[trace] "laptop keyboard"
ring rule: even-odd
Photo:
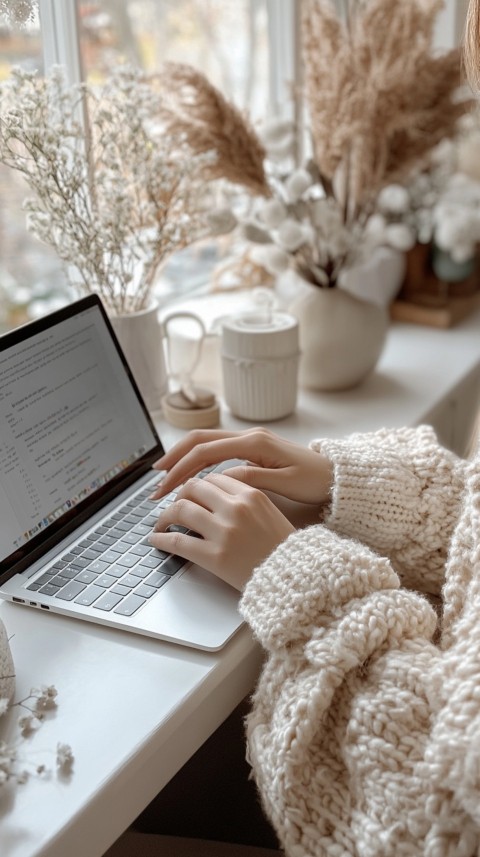
[[[153,548],[148,539],[158,518],[158,512],[148,499],[153,489],[149,485],[121,507],[86,536],[75,546],[70,548],[56,560],[52,566],[25,588],[63,600],[130,617],[156,594],[189,560]],[[173,491],[159,503],[163,508],[176,498]],[[188,532],[184,527],[174,527],[183,532]],[[204,475],[214,468],[210,468],[199,475]]]

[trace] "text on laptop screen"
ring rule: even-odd
[[[67,512],[154,447],[157,440],[132,386],[98,307],[93,306],[0,352],[0,561],[50,526]]]

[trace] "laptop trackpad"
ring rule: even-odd
[[[146,626],[154,631],[160,628],[162,635],[169,639],[190,643],[197,647],[213,650],[221,648],[237,629],[244,623],[238,611],[239,592],[201,567],[190,565],[184,573],[180,572],[160,590],[158,602],[154,599],[143,607],[139,614]]]
[[[233,588],[212,573],[201,567],[195,564],[191,564],[186,568],[184,572],[179,574],[176,578],[177,582],[187,584],[190,586],[193,584],[210,588],[218,591],[219,586],[235,592]],[[237,598],[241,594],[237,592]]]

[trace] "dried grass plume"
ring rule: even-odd
[[[370,199],[386,184],[401,180],[439,141],[454,136],[459,119],[473,103],[456,98],[462,80],[461,52],[456,50],[445,53],[432,53],[432,38],[435,19],[443,3],[437,0],[346,0],[344,19],[338,16],[330,0],[304,0],[302,8],[302,37],[305,89],[315,159],[322,175],[330,182],[337,181],[349,219],[354,219]]]
[[[222,178],[245,187],[254,194],[269,195],[270,191],[264,169],[266,152],[250,121],[211,84],[203,73],[185,64],[167,62],[160,79],[168,100],[161,116],[169,133],[185,135],[188,144],[195,153],[215,152],[216,162],[208,167],[208,178]]]

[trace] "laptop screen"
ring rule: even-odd
[[[98,298],[93,296],[76,302],[66,309],[0,337],[0,570],[7,558],[17,561],[35,546],[45,543],[67,523],[78,524],[80,510],[92,507],[96,498],[105,497],[114,486],[121,486],[127,477],[150,466],[153,452],[159,456],[162,450],[157,434],[117,345]]]

